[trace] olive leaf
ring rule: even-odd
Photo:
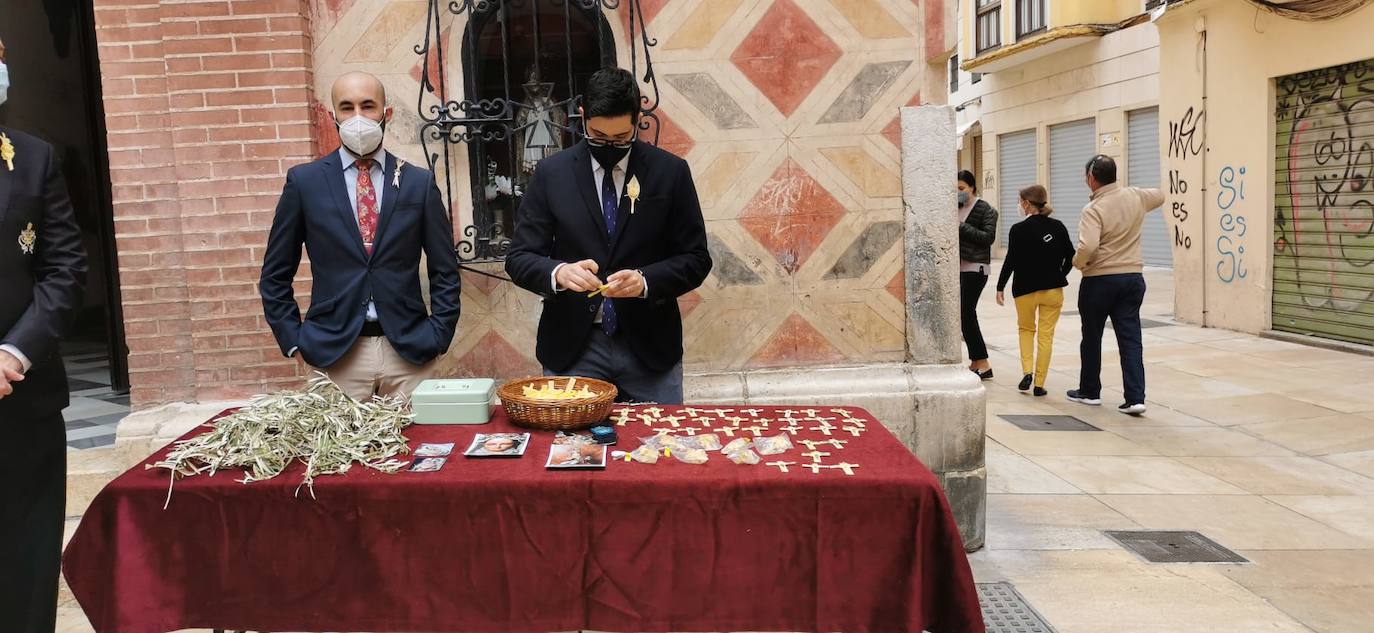
[[[355,463],[388,474],[398,472],[409,461],[396,457],[409,453],[408,440],[400,432],[414,420],[406,401],[402,396],[376,397],[365,403],[352,399],[324,375],[318,373],[304,389],[255,396],[247,407],[206,425],[211,431],[177,442],[165,458],[145,468],[161,468],[172,471],[165,508],[170,504],[171,490],[177,478],[204,474],[213,475],[223,469],[242,469],[244,484],[275,478],[297,460],[305,466],[302,483],[314,497],[313,484],[316,476],[347,473]]]

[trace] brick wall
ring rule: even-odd
[[[134,406],[141,407],[165,402],[236,398],[297,382],[302,373],[294,361],[283,360],[263,319],[256,282],[274,207],[288,168],[314,157],[310,108],[312,73],[306,0],[94,0],[109,140],[116,234]],[[308,281],[308,269],[299,278]]]

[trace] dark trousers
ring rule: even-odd
[[[1083,277],[1079,292],[1078,305],[1082,323],[1080,393],[1094,398],[1101,395],[1101,342],[1106,322],[1110,317],[1118,344],[1126,404],[1145,403],[1145,374],[1141,333],[1140,310],[1146,290],[1146,283],[1141,273]]]
[[[581,376],[607,381],[617,386],[619,402],[678,405],[683,403],[683,368],[680,362],[666,372],[655,371],[644,365],[631,351],[620,336],[607,336],[599,325],[594,327],[582,355],[565,372],[551,372],[545,367],[545,375],[555,375]]]
[[[58,582],[65,510],[66,474],[65,426],[61,413],[0,420],[0,433],[4,433],[4,444],[0,448],[0,621],[5,631],[50,633],[55,629]]]
[[[985,360],[989,357],[978,321],[977,312],[977,305],[982,292],[988,282],[988,275],[976,272],[961,272],[959,277],[961,298],[961,321],[962,335],[967,347],[970,360],[974,361]]]

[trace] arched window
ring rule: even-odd
[[[466,20],[459,57],[463,72],[463,100],[439,107],[438,120],[428,116],[421,142],[467,143],[472,200],[472,225],[464,228],[458,246],[460,259],[466,262],[500,261],[504,256],[521,196],[538,160],[576,143],[582,133],[577,103],[589,77],[599,69],[616,65],[615,40],[602,11],[602,0],[458,0],[447,4],[451,12]],[[427,155],[436,156],[427,146]]]

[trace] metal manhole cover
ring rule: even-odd
[[[1072,416],[1064,415],[1000,415],[998,416],[1024,430],[1033,431],[1101,431],[1101,429]]]
[[[1054,628],[1043,619],[1015,589],[1011,583],[999,582],[997,583],[976,583],[979,600],[987,633],[1056,633]]]
[[[1150,531],[1103,531],[1106,535],[1145,560],[1154,563],[1248,563],[1249,561],[1205,536],[1195,531]]]

